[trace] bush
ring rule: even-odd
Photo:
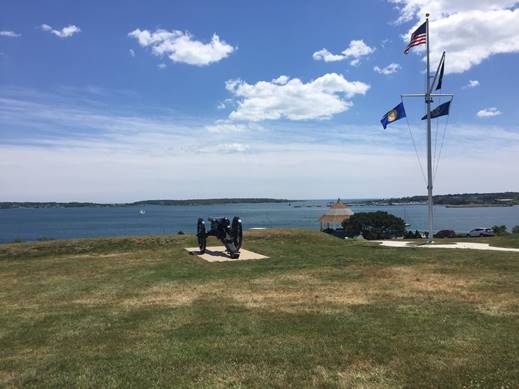
[[[177,235],[184,235],[184,233],[181,229],[180,231],[178,231]]]
[[[502,225],[498,226],[496,225],[492,227],[493,232],[497,235],[502,235],[507,234],[507,229],[506,225]]]
[[[387,239],[404,236],[405,232],[405,224],[404,220],[386,212],[380,211],[375,212],[365,212],[354,214],[347,220],[342,223],[344,229],[347,236],[351,237],[361,235],[366,239],[372,240],[375,239]]]

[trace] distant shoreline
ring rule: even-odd
[[[495,193],[473,193],[453,194],[437,195],[433,196],[433,201],[434,205],[443,205],[450,208],[499,207],[507,207],[519,205],[519,192],[497,192]],[[352,201],[350,205],[375,206],[408,205],[420,205],[427,204],[427,196],[420,196],[380,199]]]
[[[166,199],[158,200],[147,200],[125,203],[68,202],[0,202],[0,209],[27,208],[76,208],[87,207],[110,208],[129,207],[153,205],[170,206],[239,204],[274,203],[300,203],[314,200],[298,200],[267,198],[211,198],[209,199],[197,199],[175,200]],[[519,192],[497,192],[495,193],[470,193],[437,195],[433,196],[433,203],[436,205],[442,205],[451,208],[501,207],[510,207],[515,205],[519,205]],[[427,196],[416,196],[395,198],[367,199],[358,199],[348,201],[349,205],[358,206],[422,205],[427,204]],[[300,204],[295,208],[299,208],[305,206]]]
[[[289,203],[296,200],[279,199],[269,198],[223,198],[219,199],[198,199],[176,200],[146,200],[127,203],[106,203],[84,202],[0,202],[0,209],[29,208],[81,208],[86,207],[109,208],[116,208],[142,206],[152,205],[169,206],[204,205],[234,204],[241,203],[251,204],[260,203]]]

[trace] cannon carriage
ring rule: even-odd
[[[209,218],[210,228],[211,229],[207,230],[205,221],[201,218],[198,219],[197,224],[197,238],[199,247],[201,254],[205,253],[208,236],[214,236],[223,243],[229,256],[233,259],[239,258],[241,245],[243,240],[243,230],[241,218],[235,216],[232,220],[232,222],[227,218]]]

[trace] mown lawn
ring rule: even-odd
[[[246,233],[244,248],[268,255],[271,259],[247,262],[207,263],[185,252],[182,248],[195,245],[194,236],[113,238],[0,245],[0,386],[13,387],[291,387],[375,387],[433,387],[516,388],[519,384],[519,253],[460,250],[379,247],[367,242],[339,240],[321,233],[303,230],[267,230]],[[519,235],[499,240],[504,246],[519,247]]]

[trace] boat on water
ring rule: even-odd
[[[140,215],[142,215],[146,214],[146,211],[144,209],[140,209],[139,212]]]

